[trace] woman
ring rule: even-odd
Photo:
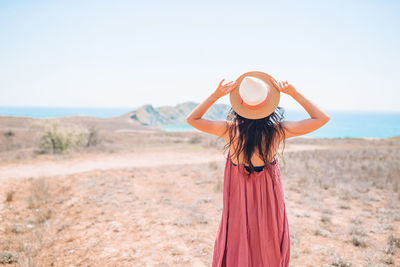
[[[225,165],[223,196],[223,209],[217,237],[214,244],[213,267],[255,267],[268,266],[285,267],[289,266],[290,252],[290,238],[279,165],[276,156],[277,147],[288,138],[306,134],[316,130],[328,122],[330,117],[312,102],[305,97],[291,84],[286,81],[277,83],[269,74],[253,71],[241,75],[236,81],[223,84],[224,78],[219,84],[216,90],[190,113],[186,119],[189,124],[197,129],[223,138],[226,142],[225,149],[229,150]],[[278,106],[281,93],[289,94],[307,111],[311,118],[298,121],[283,121],[282,108]],[[226,121],[214,121],[201,118],[213,103],[229,93],[232,107]]]

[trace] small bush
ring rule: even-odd
[[[38,179],[33,179],[31,180],[30,189],[30,194],[27,199],[28,203],[28,208],[32,209],[36,209],[45,204],[48,202],[50,195],[48,182],[43,178],[36,178]]]
[[[192,136],[189,141],[190,144],[199,144],[202,140],[202,138],[201,137],[196,135],[197,136]]]
[[[396,248],[400,248],[400,239],[399,237],[397,238],[392,234],[388,237],[387,242],[385,249],[385,253],[388,254],[395,255],[395,252]]]
[[[327,214],[322,214],[321,219],[320,218],[321,222],[326,223],[330,223],[331,221],[331,216],[330,216]]]
[[[351,241],[354,246],[361,247],[366,247],[367,245],[366,240],[367,234],[363,227],[361,225],[361,221],[357,220],[358,219],[354,219],[352,220],[353,224],[350,228],[350,230],[349,232],[351,236]]]
[[[87,138],[86,147],[96,146],[96,145],[100,143],[99,132],[99,131],[98,127],[94,125],[90,125],[89,127],[88,125],[88,134]]]
[[[39,146],[41,150],[40,153],[62,153],[68,150],[69,148],[79,146],[88,146],[89,138],[89,132],[87,129],[77,128],[68,128],[62,127],[58,120],[50,119],[45,119],[42,123],[34,126],[41,128],[39,135]]]
[[[8,191],[6,197],[6,202],[11,202],[13,200],[13,196],[15,192],[16,191],[10,190],[12,191]]]
[[[346,267],[351,267],[352,265],[353,264],[349,262],[344,258],[339,255],[335,252],[333,251],[331,251],[329,252],[330,256],[330,264],[328,265],[324,264],[323,266],[329,266]]]
[[[357,247],[366,247],[366,241],[364,237],[362,236],[357,235],[353,235],[351,240],[353,245]]]
[[[0,254],[0,263],[3,264],[10,264],[14,262],[18,262],[18,254],[16,252],[10,251],[1,251]]]
[[[15,135],[13,131],[11,130],[7,130],[9,131],[4,132],[4,136],[7,137],[13,137]]]

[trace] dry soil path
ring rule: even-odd
[[[112,154],[93,154],[74,157],[69,159],[57,160],[45,160],[41,159],[28,162],[10,163],[0,165],[0,179],[17,178],[33,178],[60,175],[68,175],[96,170],[104,170],[124,168],[147,167],[156,166],[206,163],[223,160],[222,153],[214,149],[199,149],[180,148],[171,150],[145,150],[134,153]],[[323,149],[331,149],[339,147],[327,146],[305,145],[289,145],[285,147],[285,152],[304,150]]]

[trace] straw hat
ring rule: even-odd
[[[243,74],[238,78],[236,80],[237,85],[230,93],[230,102],[233,110],[241,116],[250,119],[258,119],[266,117],[274,112],[279,103],[280,97],[280,91],[273,85],[269,79],[271,76],[263,72],[257,71],[251,71]]]

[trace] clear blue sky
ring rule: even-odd
[[[155,106],[176,104],[186,101],[202,101],[216,88],[221,79],[234,80],[242,73],[252,70],[265,71],[279,80],[286,79],[307,97],[324,109],[373,110],[400,110],[400,1],[278,1],[236,1],[170,1],[0,1],[0,106],[117,107],[135,107],[149,103]],[[287,108],[300,109],[300,105],[284,94],[279,105]],[[216,102],[230,104],[227,96]]]

